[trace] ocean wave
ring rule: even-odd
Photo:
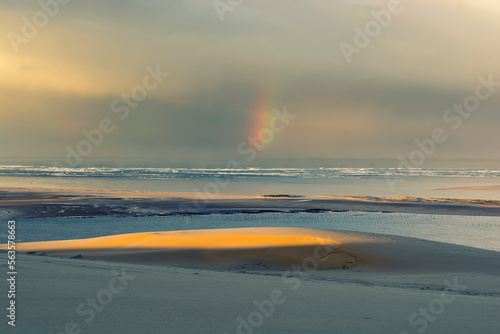
[[[79,167],[73,168],[65,167],[8,165],[0,167],[0,176],[7,177],[89,177],[147,179],[175,179],[180,180],[218,178],[243,179],[266,178],[289,178],[312,179],[365,178],[417,177],[461,177],[500,178],[500,170],[492,169],[437,168],[433,169],[415,168],[409,169],[397,168],[275,168],[175,168],[153,167],[149,168],[129,167],[125,168],[113,167]]]

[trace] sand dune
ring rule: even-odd
[[[174,264],[180,266],[208,267],[215,268],[284,268],[305,263],[313,269],[345,269],[357,265],[368,264],[377,261],[368,255],[346,246],[341,242],[365,242],[363,238],[325,231],[295,228],[241,228],[233,229],[199,230],[139,233],[127,234],[86,239],[22,243],[18,245],[18,251],[44,253],[50,255],[81,256],[85,258],[140,263]],[[6,249],[3,244],[1,249]]]
[[[373,268],[397,270],[409,270],[451,272],[480,272],[500,275],[499,253],[455,245],[403,237],[363,233],[299,228],[238,228],[232,229],[198,230],[138,233],[118,235],[87,239],[22,243],[18,244],[18,251],[112,261],[147,264],[171,265],[182,267],[213,269],[286,269],[294,266],[300,266],[304,269],[318,269],[322,270],[358,268]],[[0,249],[6,249],[6,245],[1,245]]]
[[[231,229],[136,233],[88,239],[23,243],[18,244],[19,281],[23,284],[19,298],[19,330],[28,334],[33,327],[40,332],[63,332],[69,322],[86,333],[164,333],[166,327],[170,333],[218,332],[237,333],[412,333],[421,330],[424,319],[429,333],[498,333],[500,253],[486,250],[409,238],[375,234],[294,228],[245,228]],[[264,303],[267,308],[265,321],[253,327],[252,318]],[[277,290],[283,298],[270,309],[270,302]],[[6,251],[0,251],[1,267],[7,272]],[[434,310],[430,321],[418,310]],[[21,252],[44,253],[49,256],[26,255]],[[99,301],[91,318],[91,302]],[[0,332],[7,325],[0,323]]]

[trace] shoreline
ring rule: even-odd
[[[284,212],[301,212],[356,211],[433,214],[483,216],[500,216],[500,201],[488,200],[471,200],[443,198],[387,197],[357,196],[299,196],[282,194],[274,195],[217,194],[133,191],[49,189],[35,188],[0,188],[0,208],[7,212],[2,219],[92,217],[107,216],[112,217],[131,216],[160,216],[169,215],[249,213]]]
[[[500,185],[495,185],[491,186],[480,186],[462,187],[442,188],[437,189],[435,190],[440,190],[459,191],[500,191]]]

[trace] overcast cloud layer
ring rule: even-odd
[[[269,108],[286,109],[297,116],[260,155],[264,157],[327,158],[395,158],[413,151],[415,139],[427,138],[435,127],[445,128],[450,138],[436,150],[435,158],[498,158],[500,151],[500,88],[454,131],[443,119],[444,111],[474,93],[480,75],[500,81],[500,3],[495,0],[401,0],[402,11],[358,54],[348,64],[339,45],[343,42],[353,44],[356,26],[362,28],[373,19],[370,12],[385,9],[390,1],[244,1],[220,19],[211,0],[169,1],[119,1],[75,0],[60,6],[60,10],[28,43],[19,45],[17,54],[6,36],[10,33],[21,34],[23,16],[30,19],[40,8],[36,1],[0,1],[2,41],[0,47],[0,157],[29,156],[63,157],[67,145],[74,146],[84,138],[81,131],[96,128],[103,117],[113,119],[116,128],[92,154],[97,157],[166,157],[178,161],[195,156],[224,157],[236,154],[236,147],[249,135],[255,109],[264,94]],[[111,109],[112,102],[141,83],[148,66],[154,69],[157,65],[170,75],[122,122]]]

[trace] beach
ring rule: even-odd
[[[378,233],[283,227],[249,227],[127,233],[73,240],[22,242],[17,245],[17,324],[15,330],[21,333],[41,332],[54,333],[192,333],[196,332],[225,333],[459,333],[497,333],[500,315],[500,252],[453,244]],[[125,214],[164,214],[177,215],[239,213],[265,214],[271,212],[278,217],[293,208],[297,213],[327,210],[387,211],[449,214],[456,215],[498,217],[498,203],[491,201],[404,198],[298,197],[287,195],[261,196],[253,195],[126,192],[83,190],[3,189],[0,206],[7,212],[2,219],[15,219],[21,224],[23,218],[42,214],[39,205],[44,205],[45,218],[70,219],[74,217],[91,217],[100,212],[111,220]],[[3,271],[7,272],[6,245],[0,245]],[[192,210],[184,213],[180,208]]]
[[[66,329],[74,328],[76,333],[113,333],[195,333],[199,332],[226,333],[415,333],[424,328],[426,333],[497,333],[499,310],[498,293],[498,276],[480,275],[471,272],[431,273],[381,271],[369,272],[346,270],[331,272],[331,277],[323,279],[315,272],[291,279],[282,277],[282,272],[260,274],[153,266],[19,254],[20,286],[18,324],[15,331],[21,333],[67,333]],[[120,274],[124,283],[115,283],[115,289],[124,288],[119,293],[108,292],[110,282]],[[274,290],[274,307],[268,306]],[[89,306],[89,298],[95,301],[97,307]],[[419,308],[423,309],[429,320],[419,313]],[[416,312],[412,326],[409,319]],[[79,306],[81,315],[76,312]],[[1,254],[3,264],[5,255]]]
[[[500,333],[500,93],[500,20],[500,0],[353,1],[245,1],[241,0],[181,1],[39,1],[0,1],[4,39],[0,54],[0,266],[2,274],[0,334],[154,334],[158,333],[315,334],[495,334]]]
[[[210,193],[162,192],[104,190],[70,189],[19,188],[3,188],[0,192],[0,206],[8,212],[2,218],[25,218],[90,217],[100,216],[192,214],[238,211],[257,212],[285,212],[290,209],[299,210],[351,210],[463,215],[500,216],[500,201],[494,200],[461,199],[449,198],[421,198],[404,196],[394,197],[348,196],[302,196],[282,194],[270,195],[261,195]]]

